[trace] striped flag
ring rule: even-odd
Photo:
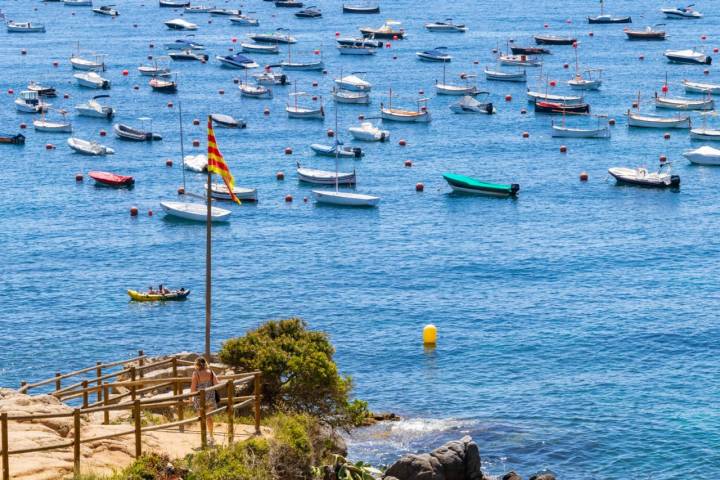
[[[218,148],[213,128],[212,117],[208,115],[207,134],[207,146],[208,168],[209,173],[214,173],[221,176],[229,192],[231,199],[241,205],[241,201],[234,195],[234,179],[227,164]]]

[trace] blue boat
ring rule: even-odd
[[[347,157],[360,158],[365,154],[360,147],[346,147],[341,145],[343,144],[339,142],[331,146],[322,144],[311,144],[310,147],[317,155],[333,157]]]
[[[10,144],[21,145],[25,143],[25,136],[19,133],[18,134],[14,134],[0,133],[0,144]]]

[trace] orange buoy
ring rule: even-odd
[[[670,133],[665,133],[663,136],[663,137],[665,140],[669,140],[671,137]]]
[[[283,181],[285,177],[284,172],[280,171],[279,170],[276,174],[276,180]]]
[[[173,160],[171,159],[167,159],[165,163],[167,167],[172,167],[173,165]]]
[[[27,124],[25,123],[21,123],[19,126],[20,129],[25,129],[27,128]]]
[[[579,177],[580,181],[584,182],[588,180],[589,176],[588,177],[588,173],[583,171],[584,172],[581,172]]]
[[[557,84],[558,83],[554,80],[553,80],[549,82],[549,84],[551,87],[555,87]]]
[[[410,160],[405,160],[404,162],[404,166],[410,168],[408,167],[412,167],[412,161]]]
[[[331,138],[335,136],[335,132],[331,129],[328,129],[327,132],[327,136]]]
[[[138,215],[138,208],[134,206],[133,205],[130,209],[130,214],[133,218],[134,217]]]
[[[614,126],[616,124],[616,120],[612,118],[608,120],[608,123],[610,126]]]
[[[406,146],[407,144],[406,140],[402,139],[400,139],[398,143],[400,147],[401,146]]]
[[[192,123],[194,124],[192,125],[198,126],[200,124],[200,120],[198,119],[193,119]]]
[[[8,88],[7,93],[10,95],[14,94],[14,89],[9,89]]]
[[[179,187],[177,191],[178,195],[184,195],[185,193],[185,189],[183,187]]]
[[[526,131],[522,133],[522,137],[525,138],[529,138],[529,132]]]
[[[105,137],[107,134],[108,133],[104,130],[100,130],[99,133],[99,134],[101,137]]]
[[[196,139],[192,141],[192,146],[197,148],[198,147],[200,146],[200,141]]]
[[[566,153],[567,151],[567,147],[563,145],[561,147],[560,145],[559,151],[562,153]]]
[[[151,217],[153,216],[153,212],[150,208],[148,211],[148,216]]]
[[[293,152],[292,148],[291,147],[287,147],[284,149],[284,153],[287,155],[291,155]]]
[[[51,150],[55,148],[56,147],[52,144],[49,143],[45,145],[46,150]]]
[[[77,173],[75,176],[76,183],[77,182],[82,182],[83,180],[83,174],[81,173]]]
[[[660,155],[659,159],[660,163],[664,163],[667,162],[667,157],[664,155]]]
[[[508,94],[508,95],[505,96],[505,101],[508,102],[512,101],[512,96]]]
[[[126,69],[125,68],[122,72],[123,77],[124,76],[128,76],[129,75],[129,71]]]
[[[292,202],[293,200],[293,199],[292,195],[289,194],[285,196],[285,202],[288,203]]]
[[[520,114],[527,114],[527,109],[523,108],[520,110]]]
[[[416,182],[415,190],[418,192],[423,192],[424,190],[424,184],[420,182],[418,182],[417,184]]]

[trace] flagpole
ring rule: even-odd
[[[205,302],[206,306],[205,311],[205,358],[209,364],[211,355],[210,348],[211,318],[211,247],[212,243],[211,238],[211,179],[212,173],[208,167],[207,178],[207,201],[206,232],[206,283]],[[208,116],[208,122],[213,121]]]

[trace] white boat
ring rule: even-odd
[[[46,30],[44,24],[37,23],[31,22],[22,22],[8,21],[6,25],[7,32],[12,33],[44,33]]]
[[[98,74],[92,71],[88,72],[80,73],[73,75],[78,85],[83,87],[95,89],[110,89],[111,85],[110,81],[102,77]]]
[[[74,55],[69,59],[73,69],[77,70],[90,71],[105,71],[105,64],[102,59],[103,55],[97,55],[96,60],[90,60]]]
[[[241,10],[237,9],[217,8],[213,8],[208,12],[213,16],[225,16],[232,17],[241,15]]]
[[[671,175],[670,164],[661,163],[660,168],[657,172],[649,172],[646,168],[642,167],[633,168],[619,167],[609,168],[608,173],[615,178],[618,184],[627,184],[645,187],[662,188],[672,187],[677,188],[680,184],[680,177],[676,175]],[[664,172],[663,167],[667,167]]]
[[[197,155],[189,155],[185,156],[183,160],[184,168],[191,171],[198,173],[207,173],[208,161],[207,156],[203,154],[199,154]]]
[[[602,84],[601,74],[602,70],[600,69],[591,69],[584,72],[588,75],[584,77],[581,73],[577,72],[573,78],[567,82],[571,88],[579,90],[598,90]],[[598,76],[596,79],[592,76],[594,72],[598,72]]]
[[[443,22],[434,22],[428,23],[424,25],[427,30],[433,32],[458,33],[463,33],[467,31],[467,27],[463,24],[456,24],[452,22],[452,19],[447,19]]]
[[[37,91],[26,90],[28,91],[22,91],[19,96],[15,101],[16,110],[23,113],[41,113],[47,111],[51,105],[42,101]]]
[[[416,52],[416,55],[420,60],[428,62],[439,62],[446,63],[452,61],[452,56],[446,53],[447,47],[437,47],[432,50],[422,51]]]
[[[484,71],[486,80],[491,81],[519,82],[527,82],[527,77],[526,70],[519,71],[513,72],[508,72],[496,70],[491,70],[486,67]]]
[[[247,36],[252,40],[257,43],[280,44],[292,44],[298,42],[294,37],[278,32],[268,34],[248,34]]]
[[[686,92],[691,93],[716,94],[720,94],[720,84],[707,83],[703,82],[694,82],[686,80],[682,80],[682,84],[684,85]]]
[[[276,45],[268,45],[252,43],[242,42],[241,47],[242,51],[246,53],[271,54],[279,54],[279,47]]]
[[[106,5],[95,8],[93,8],[92,11],[97,14],[114,17],[119,16],[119,12],[111,5]]]
[[[128,126],[129,125],[117,123],[113,125],[113,130],[117,137],[124,140],[135,141],[157,141],[162,140],[161,136],[152,132],[152,123],[150,123],[150,130],[143,130]],[[147,122],[151,122],[151,118],[143,117],[139,119],[144,123]]]
[[[352,104],[362,104],[366,105],[370,103],[370,96],[368,92],[360,92],[350,91],[338,89],[333,89],[332,95],[335,102],[339,103]]]
[[[288,60],[283,60],[280,65],[286,71],[320,71],[324,69],[324,63],[322,60],[311,62],[295,62]]]
[[[499,56],[498,60],[501,65],[523,67],[539,67],[543,64],[541,60],[527,55],[519,55],[505,54]]]
[[[570,127],[566,126],[564,122],[560,125],[552,123],[552,137],[569,138],[597,138],[610,139],[611,133],[606,118],[604,125],[601,125],[601,121],[600,119],[605,117],[598,117],[598,125],[594,128],[586,128]]]
[[[258,85],[282,85],[280,86],[288,85],[291,83],[285,74],[266,71],[265,72],[252,75]]]
[[[372,47],[368,46],[354,45],[337,45],[338,52],[342,55],[367,55],[367,56],[376,54],[376,49]]]
[[[712,62],[712,58],[708,56],[703,52],[697,49],[685,49],[681,50],[665,50],[664,55],[670,63],[689,64],[695,64],[710,65]]]
[[[160,66],[159,62],[161,58],[157,58],[152,65],[140,65],[137,69],[140,74],[144,76],[163,77],[170,76],[172,73],[170,68],[166,66]],[[166,60],[169,57],[161,57]]]
[[[92,0],[63,0],[64,5],[67,6],[92,6]]]
[[[254,188],[247,188],[234,186],[233,193],[240,201],[253,202],[257,202],[257,190]],[[232,200],[228,188],[225,184],[217,183],[213,183],[210,185],[211,195],[212,198],[222,200]],[[205,189],[207,192],[207,182],[205,185]]]
[[[197,30],[198,26],[195,24],[187,21],[183,19],[173,19],[163,23],[170,29],[177,30]]]
[[[361,72],[354,72],[352,74],[335,79],[335,84],[338,88],[343,90],[361,92],[370,91],[372,87],[371,83],[359,77],[356,73],[363,73]]]
[[[237,52],[236,54],[224,56],[216,56],[216,60],[220,62],[222,66],[230,68],[246,69],[257,68],[258,64],[251,59]]]
[[[337,141],[333,145],[315,144],[310,145],[311,150],[318,155],[333,157],[356,158],[362,158],[364,154],[361,148],[357,147],[343,146]]]
[[[167,50],[203,50],[205,49],[204,45],[190,40],[182,39],[178,39],[173,42],[163,44]],[[189,38],[195,34],[188,34]]]
[[[226,128],[245,128],[245,122],[241,120],[237,120],[230,115],[217,113],[214,113],[210,115],[215,125]]]
[[[631,127],[654,128],[687,128],[687,129],[691,128],[691,121],[689,116],[680,115],[680,116],[668,117],[652,114],[633,112],[629,109],[627,113],[628,119],[628,126]]]
[[[96,100],[99,98],[105,98],[110,96],[108,95],[98,95],[89,100],[85,104],[76,105],[75,109],[80,116],[103,118],[111,119],[114,116],[115,112],[113,108],[109,106],[103,106]]]
[[[27,86],[27,90],[37,92],[40,97],[56,97],[57,95],[56,89],[53,87],[40,84],[34,81],[30,81]]]
[[[714,109],[714,101],[710,98],[698,100],[683,98],[675,98],[663,96],[655,96],[655,104],[656,108],[660,108],[678,110],[703,110],[705,111]]]
[[[111,148],[94,141],[85,140],[75,137],[70,137],[67,141],[69,147],[79,153],[86,155],[101,156],[115,153],[115,151]]]
[[[420,98],[417,102],[417,111],[394,108],[392,106],[392,90],[390,90],[388,97],[388,104],[387,108],[382,102],[380,106],[381,119],[384,120],[411,123],[427,123],[431,122],[431,115],[426,105],[428,100],[427,98]]]
[[[234,16],[231,16],[229,19],[233,24],[241,26],[259,26],[259,22],[258,19],[250,17],[243,15],[238,15]]]
[[[372,142],[376,141],[383,142],[389,140],[390,136],[390,132],[388,130],[384,130],[377,127],[370,122],[362,122],[360,126],[354,127],[350,127],[348,130],[355,140]]]
[[[720,165],[720,150],[707,146],[703,146],[696,149],[683,152],[683,156],[689,161],[694,164],[701,165]]]
[[[271,89],[266,87],[262,85],[255,85],[243,82],[239,82],[239,87],[241,94],[241,96],[249,98],[264,99],[269,99],[273,98],[273,93]]]
[[[33,121],[34,130],[38,131],[60,133],[72,133],[72,124],[69,122],[64,120],[62,121],[52,121],[46,120],[43,116],[43,118]],[[66,113],[62,112],[63,116]]]
[[[698,19],[703,17],[703,14],[697,11],[692,8],[693,5],[690,5],[686,7],[669,7],[661,8],[661,12],[669,19]]]
[[[356,175],[355,171],[351,172],[339,172],[322,170],[310,168],[302,167],[298,164],[297,169],[298,179],[306,183],[326,185],[342,184],[343,185],[352,185],[356,183]]]
[[[711,111],[713,112],[705,112],[701,114],[703,117],[703,122],[702,127],[698,128],[691,129],[690,134],[690,138],[695,140],[714,141],[720,141],[720,130],[707,127],[707,116],[715,116],[717,112]]]
[[[382,48],[384,44],[381,40],[375,40],[374,37],[340,37],[336,39],[338,45],[354,46],[371,48],[378,49]]]
[[[539,101],[562,103],[574,104],[582,102],[583,98],[582,96],[576,96],[558,95],[532,91],[528,89],[526,93],[527,93],[528,101],[532,102]]]
[[[324,119],[324,110],[321,98],[320,101],[319,106],[300,105],[297,100],[302,97],[309,97],[310,95],[304,92],[295,92],[290,94],[294,100],[293,104],[287,103],[286,106],[286,111],[289,118],[312,119]]]
[[[202,222],[207,221],[207,204],[169,201],[161,201],[160,204],[166,214],[175,217],[188,220]],[[228,221],[232,211],[217,207],[211,206],[211,222],[221,222]]]
[[[363,207],[373,207],[377,206],[380,200],[380,197],[370,195],[351,192],[328,190],[312,190],[313,196],[316,202],[321,203],[344,206]]]
[[[490,102],[481,102],[471,96],[466,95],[457,103],[450,105],[450,109],[453,113],[462,114],[469,114],[476,113],[491,114],[495,113],[494,105]]]
[[[472,96],[488,92],[481,91],[474,85],[470,85],[467,81],[467,79],[476,77],[473,75],[465,75],[466,85],[460,85],[448,84],[444,82],[435,84],[436,93],[439,95],[456,96]]]
[[[184,8],[184,12],[187,13],[208,13],[215,7],[200,5],[191,5]]]

